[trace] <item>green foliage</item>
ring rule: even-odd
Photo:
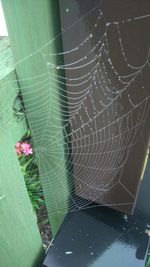
[[[150,252],[149,250],[148,257],[147,267],[150,267]]]
[[[18,155],[18,157],[22,171],[24,176],[25,182],[30,199],[33,207],[34,211],[38,211],[42,205],[46,205],[45,204],[42,187],[41,184],[39,177],[39,173],[34,154],[34,151],[33,154],[29,155],[22,154]],[[32,144],[31,133],[29,130],[20,142],[27,142],[31,144]]]

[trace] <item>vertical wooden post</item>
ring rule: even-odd
[[[53,234],[56,233],[60,226],[68,209],[68,188],[65,164],[64,148],[63,141],[57,143],[57,140],[62,140],[61,123],[61,114],[59,98],[57,87],[57,82],[51,81],[50,76],[57,75],[57,68],[52,68],[49,72],[49,61],[51,66],[57,66],[57,58],[48,54],[56,53],[56,47],[61,39],[57,38],[52,43],[51,41],[59,32],[59,16],[58,1],[48,0],[28,0],[24,1],[16,0],[2,0],[10,40],[16,65],[16,68],[20,86],[26,110],[26,114],[32,131],[35,151],[40,173],[43,188],[48,212]],[[51,142],[51,140],[55,140],[56,142]],[[54,150],[57,151],[54,155]]]
[[[24,267],[36,267],[41,266],[41,263],[44,253],[35,215],[32,208],[27,191],[24,180],[16,154],[14,146],[14,140],[19,136],[16,127],[14,132],[14,127],[15,121],[13,116],[12,107],[17,91],[17,83],[13,83],[15,87],[13,91],[12,85],[6,82],[16,79],[15,71],[12,71],[0,80],[0,266],[5,267],[15,267],[19,266]],[[26,128],[21,126],[21,133]],[[18,122],[18,129],[20,126]]]

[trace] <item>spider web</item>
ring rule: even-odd
[[[39,75],[16,80],[6,81],[11,87],[10,94],[14,93],[15,82],[19,82],[23,100],[26,96],[25,110],[32,133],[33,137],[38,143],[38,148],[35,149],[36,158],[38,158],[40,173],[44,186],[47,190],[46,194],[51,194],[56,206],[56,213],[63,212],[65,204],[61,200],[56,197],[53,188],[63,195],[68,196],[69,210],[70,212],[86,208],[90,208],[96,205],[114,206],[119,209],[119,206],[134,206],[138,183],[135,191],[130,190],[122,178],[125,169],[133,151],[137,147],[139,140],[145,130],[145,126],[148,122],[150,95],[147,85],[149,81],[147,75],[150,66],[149,59],[150,47],[144,51],[145,58],[143,63],[136,65],[131,64],[129,59],[130,49],[126,42],[125,35],[125,29],[138,23],[150,23],[150,14],[143,15],[139,17],[128,18],[120,21],[108,21],[105,17],[100,4],[81,18],[66,29],[61,28],[61,33],[56,36],[38,50],[17,62],[14,66],[23,65],[31,58],[40,55],[41,59],[45,66],[45,72]],[[56,39],[62,37],[62,40],[69,33],[74,31],[74,27],[78,26],[85,17],[89,20],[94,14],[95,20],[90,27],[89,33],[84,34],[77,46],[73,43],[67,45],[71,47],[55,53],[47,52]],[[116,201],[112,200],[108,197],[108,193],[119,187],[127,193],[128,197],[126,202]],[[63,56],[66,61],[59,64],[54,64],[53,58],[59,58]],[[114,45],[118,55],[121,65],[117,66],[114,56]],[[23,80],[26,80],[29,84],[26,88],[21,86]],[[40,101],[38,96],[32,96],[32,93],[39,92],[40,86]],[[8,115],[7,121],[7,125],[14,122]],[[68,187],[63,182],[66,175]],[[35,118],[34,124],[30,125],[30,120]],[[39,130],[39,122],[41,123],[43,130]],[[53,90],[58,92],[53,98]],[[70,12],[66,7],[66,15]],[[47,119],[43,122],[43,115]],[[62,173],[61,178],[57,173]],[[62,158],[59,157],[62,151]],[[52,71],[57,69],[57,73]],[[5,103],[3,103],[5,112]],[[32,79],[32,87],[30,85]]]

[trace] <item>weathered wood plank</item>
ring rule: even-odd
[[[68,209],[68,189],[67,176],[65,166],[64,148],[63,141],[55,142],[55,147],[51,142],[57,135],[57,139],[62,140],[62,134],[60,130],[62,125],[61,120],[61,113],[57,87],[59,83],[50,81],[50,75],[57,75],[57,68],[49,70],[47,65],[48,61],[57,66],[57,58],[48,54],[56,52],[56,46],[61,43],[58,37],[55,42],[50,42],[58,33],[59,28],[58,1],[48,0],[29,0],[25,1],[13,0],[2,1],[8,29],[10,41],[11,43],[18,77],[26,110],[27,118],[32,131],[35,152],[38,164],[48,212],[53,234],[56,233],[60,226]],[[54,155],[54,149],[58,152]]]
[[[10,46],[10,45],[9,41],[7,37],[6,37],[0,40],[0,80],[8,74],[13,70],[14,70],[14,65],[12,53]]]
[[[17,82],[11,82],[17,79],[16,75],[15,70],[12,70],[11,72],[2,79],[0,81],[0,112],[2,120],[6,122],[7,121],[8,128],[13,138],[14,144],[14,146],[16,142],[20,140],[27,131],[27,127],[26,118],[24,114],[17,115],[17,111],[16,111],[18,107],[17,102],[17,96],[19,92],[19,90]]]
[[[20,116],[17,117],[13,109],[17,109],[16,104],[17,106],[17,96],[19,92],[19,86],[18,88],[17,78],[14,66],[12,53],[8,38],[3,38],[5,39],[0,40],[0,63],[1,61],[0,68],[0,113],[4,121],[4,116],[5,118],[5,122],[6,120],[9,125],[9,129],[11,130],[12,137],[13,135],[14,144],[22,138],[22,137],[26,132],[27,131],[27,127],[25,115]]]
[[[7,38],[0,41],[0,63],[1,61],[0,70],[0,266],[5,267],[14,267],[18,266],[27,267],[40,266],[40,263],[43,257],[43,251],[42,244],[34,213],[27,192],[23,176],[21,172],[19,163],[16,155],[14,146],[17,141],[20,140],[27,130],[27,127],[25,115],[23,115],[19,118],[12,109],[16,107],[16,100],[19,90],[16,73],[14,67],[11,49]]]
[[[5,267],[18,267],[16,266],[27,267],[40,266],[41,259],[43,252],[42,244],[35,217],[27,192],[23,176],[21,172],[18,160],[15,152],[14,145],[14,141],[11,135],[11,129],[5,117],[1,117],[0,122],[0,266]]]

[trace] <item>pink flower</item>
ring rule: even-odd
[[[32,149],[31,144],[27,143],[21,143],[21,147],[23,154],[28,155],[33,154],[33,150]]]
[[[18,155],[22,154],[21,143],[19,142],[17,142],[15,146],[16,151],[17,155]]]
[[[26,142],[17,142],[15,146],[16,151],[17,155],[19,155],[23,154],[28,155],[33,154],[33,150],[32,149],[31,144],[30,144]]]

